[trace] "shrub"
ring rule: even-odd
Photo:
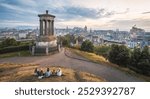
[[[17,46],[18,45],[16,40],[12,38],[9,38],[5,39],[4,42],[3,40],[1,44],[2,46],[2,47],[15,46]]]
[[[62,44],[64,46],[69,47],[70,43],[69,45],[69,40],[65,39],[63,39]]]
[[[94,52],[95,54],[105,56],[103,57],[107,58],[109,50],[110,50],[110,46],[106,46],[102,45],[104,46],[98,46],[94,48]]]
[[[88,40],[86,40],[82,43],[81,48],[82,51],[93,52],[94,50],[94,46],[92,42]]]
[[[146,45],[141,52],[140,58],[138,63],[137,68],[141,70],[143,74],[150,75],[150,54],[149,49]]]
[[[136,67],[137,66],[139,61],[141,57],[141,52],[140,48],[136,48],[136,46],[133,51],[134,52],[131,52],[130,65]]]
[[[5,53],[14,52],[26,50],[29,50],[29,45],[24,45],[26,46],[13,46],[2,48],[1,47],[0,51],[1,54]]]
[[[126,46],[122,45],[118,46],[120,45],[113,45],[112,44],[111,49],[108,56],[109,61],[116,64],[120,65],[127,66],[127,65],[129,61],[130,55],[129,50]]]

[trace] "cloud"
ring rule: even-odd
[[[149,29],[150,23],[150,19],[142,19],[139,18],[135,19],[132,20],[130,19],[118,20],[110,20],[112,21],[108,22],[112,24],[112,27],[123,29],[123,28],[127,30],[129,30],[132,26],[136,24],[138,27],[145,29],[149,31],[150,27]]]
[[[22,7],[35,7],[36,5],[36,1],[34,0],[1,0],[0,2],[2,3],[14,5]]]
[[[141,13],[143,14],[150,14],[150,11],[146,12]]]
[[[27,6],[26,7],[28,6],[29,7],[36,7],[37,5],[36,1],[37,2],[36,0],[16,0],[14,1],[19,3],[19,5]]]
[[[2,1],[4,2],[0,3],[0,9],[1,7],[0,12],[1,26],[6,25],[6,26],[10,25],[8,26],[12,25],[13,26],[21,24],[21,21],[23,24],[28,23],[29,23],[37,21],[36,16],[38,19],[37,14],[38,12],[34,9],[30,7],[24,6],[22,4],[22,6],[19,4],[24,2],[16,2],[16,5],[14,1],[14,0],[11,1],[11,3],[7,1],[7,2],[4,0]],[[13,25],[10,21],[14,22],[14,23]],[[16,20],[15,22],[13,21]],[[23,20],[24,22],[22,22]],[[27,1],[28,3],[28,0]],[[16,22],[17,21],[19,22]]]
[[[10,4],[5,3],[1,3],[0,6],[0,7],[4,7],[3,8],[15,11],[14,13],[28,13],[33,14],[37,13],[37,11],[27,8],[25,8],[18,6]]]
[[[114,11],[110,11],[110,12],[105,9],[102,8],[100,9],[89,8],[76,6],[64,6],[60,8],[58,8],[51,10],[51,12],[56,14],[56,16],[65,20],[73,20],[77,19],[77,20],[92,19],[97,19],[105,17],[107,17],[111,16],[115,14]]]
[[[57,20],[65,21],[70,20],[79,20],[92,19],[96,19],[104,17],[108,17],[114,14],[114,12],[112,11],[107,11],[106,9],[102,8],[98,9],[94,8],[88,8],[79,6],[71,5],[65,5],[67,4],[61,1],[68,1],[69,3],[69,0],[43,0],[43,2],[35,2],[35,0],[13,0],[9,1],[3,0],[4,1],[0,3],[0,7],[2,8],[0,11],[7,15],[11,13],[12,14],[14,14],[14,18],[21,17],[22,15],[22,19],[24,17],[24,21],[30,17],[34,17],[38,14],[42,12],[43,14],[45,10],[48,9],[50,13],[56,15]],[[8,10],[6,11],[4,13],[4,10]],[[24,16],[28,16],[29,17],[26,17]],[[7,12],[9,13],[6,13]]]
[[[96,26],[101,28],[105,28],[105,27],[109,28],[113,27],[114,28],[118,27],[119,28],[128,28],[128,29],[133,25],[135,24],[148,28],[149,25],[150,27],[150,23],[148,19],[139,19],[142,18],[149,18],[149,10],[150,6],[146,2],[149,0],[140,0],[140,3],[135,0],[134,1],[136,1],[136,6],[134,2],[130,0],[125,1],[123,0],[114,0],[110,1],[106,0],[0,0],[0,22],[1,20],[0,26],[9,25],[15,26],[16,25],[27,24],[31,25],[36,24],[38,25],[39,20],[37,15],[43,13],[45,13],[45,10],[49,10],[49,14],[54,14],[56,17],[55,22],[57,28],[57,24],[62,25],[60,26],[65,26],[66,24],[78,26],[88,24],[94,27]],[[146,11],[148,12],[143,12]]]
[[[125,14],[129,13],[130,9],[128,7],[125,11],[121,12],[116,12],[116,14]]]

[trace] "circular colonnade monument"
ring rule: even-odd
[[[54,37],[54,20],[55,16],[50,14],[48,14],[48,10],[47,9],[45,14],[39,14],[38,17],[39,15],[40,27],[40,33],[37,39],[36,38],[35,44],[32,48],[32,55],[42,55],[40,54],[44,55],[42,54],[46,55],[49,55],[49,53],[59,50],[57,51],[60,51],[60,47],[57,43],[57,39],[55,35]]]

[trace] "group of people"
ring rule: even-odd
[[[49,70],[51,69],[47,68],[46,72],[43,72],[42,68],[41,70],[39,70],[36,68],[35,67],[34,74],[36,76],[38,76],[38,79],[42,79],[42,78],[46,77],[46,78],[51,76],[54,75],[58,76],[62,76],[62,72],[60,68],[59,68],[55,71],[56,70],[51,71]]]

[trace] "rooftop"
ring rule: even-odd
[[[45,14],[41,14],[37,15],[40,17],[45,16],[47,16],[55,18],[55,16],[50,14],[48,14],[48,10],[47,9]]]

